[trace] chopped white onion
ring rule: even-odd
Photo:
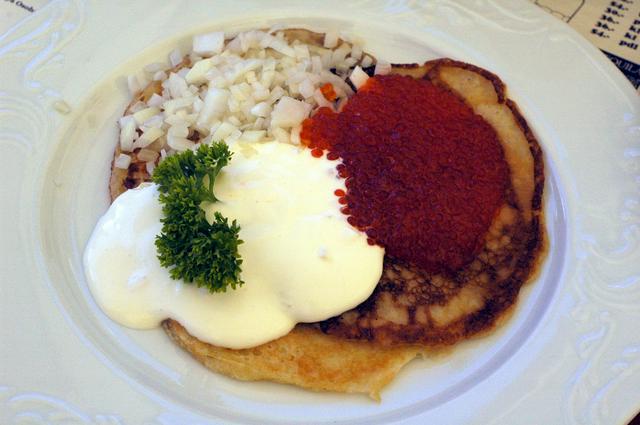
[[[284,55],[291,57],[295,57],[295,51],[292,47],[287,44],[287,42],[280,38],[269,35],[266,35],[260,43],[261,47],[267,48],[267,47],[271,48]]]
[[[376,64],[374,74],[377,75],[384,75],[388,74],[391,70],[391,65],[390,63],[383,60],[379,60]]]
[[[193,110],[195,113],[199,113],[201,111],[204,104],[204,101],[199,97],[195,97],[193,103]]]
[[[136,130],[136,122],[132,115],[128,115],[123,117],[119,120],[120,128],[120,146],[121,150],[125,152],[129,152],[133,150],[133,145],[134,139],[137,135]]]
[[[177,66],[178,64],[182,62],[183,58],[183,56],[179,48],[175,48],[169,55],[169,59],[172,66],[173,67]]]
[[[228,122],[237,127],[240,127],[242,124],[240,120],[239,120],[237,116],[232,116],[228,118]]]
[[[186,97],[181,97],[170,100],[165,101],[162,106],[166,115],[176,114],[179,110],[187,108],[192,106],[193,100],[193,96],[188,96]]]
[[[329,31],[325,34],[324,43],[324,47],[330,49],[331,49],[337,46],[338,41],[339,37],[338,33],[334,31]]]
[[[298,124],[298,126],[293,127],[291,131],[291,143],[295,145],[300,145],[301,143],[300,134],[302,126]]]
[[[127,78],[127,82],[128,88],[130,95],[134,95],[141,90],[141,86],[139,83],[138,78],[134,75],[129,75]]]
[[[232,97],[228,99],[227,103],[228,111],[234,114],[239,112],[240,110],[240,103],[234,98]]]
[[[260,82],[256,82],[251,84],[252,92],[252,96],[254,100],[254,101],[259,102],[267,99],[270,97],[270,93],[269,89],[265,88]]]
[[[208,56],[220,53],[222,51],[224,44],[224,32],[213,32],[211,33],[198,35],[194,36],[193,41],[193,52],[200,55],[208,55]]]
[[[188,90],[187,84],[184,78],[178,74],[172,72],[169,77],[165,82],[172,98],[178,98],[184,96]],[[182,70],[184,70],[188,72],[187,68]]]
[[[290,133],[282,128],[276,128],[273,130],[273,134],[277,141],[281,143],[290,143],[291,141]]]
[[[127,169],[129,166],[131,162],[131,158],[129,155],[121,153],[118,156],[114,161],[114,165],[116,168],[123,169]]]
[[[299,88],[298,88],[301,95],[306,99],[312,97],[314,93],[315,89],[315,88],[313,84],[310,79],[305,79],[300,83]]]
[[[189,71],[189,68],[182,68],[178,70],[176,74],[183,79],[184,79],[186,75]]]
[[[271,57],[269,57],[264,60],[263,69],[263,71],[274,71],[276,68],[276,62],[275,58]]]
[[[364,57],[361,62],[361,66],[364,68],[371,66],[373,63],[373,61],[371,57],[369,56],[364,56]]]
[[[234,131],[238,130],[237,127],[232,124],[228,122],[223,122],[215,131],[213,134],[212,138],[216,141],[223,140],[233,133]]]
[[[197,125],[203,127],[209,124],[214,119],[221,117],[226,111],[227,100],[229,96],[229,91],[213,87],[207,91],[202,108],[196,121]]]
[[[244,131],[242,134],[241,139],[248,142],[258,142],[264,138],[266,134],[266,131],[262,130],[251,130],[247,131]]]
[[[147,102],[147,105],[153,107],[160,107],[164,101],[163,97],[155,93],[153,93],[153,94],[149,99]]]
[[[156,167],[155,162],[151,161],[147,162],[146,161],[145,167],[148,174],[151,175]]]
[[[242,90],[240,85],[234,85],[229,87],[229,90],[234,99],[240,102],[241,102],[248,99],[248,96],[246,95],[244,90]]]
[[[351,46],[345,43],[343,43],[339,48],[333,51],[331,60],[333,67],[337,67],[344,62],[346,57],[351,51]]]
[[[135,126],[135,121],[133,117],[133,115],[125,115],[118,119],[118,124],[122,129],[127,123],[132,122],[133,122]]]
[[[322,63],[322,67],[326,69],[327,69],[331,68],[332,64],[331,63],[332,55],[332,51],[330,50],[325,50],[321,52],[320,56]]]
[[[176,124],[171,126],[167,132],[168,136],[181,137],[185,138],[189,135],[189,130],[186,124],[182,123],[180,124]]]
[[[314,74],[318,74],[322,71],[323,67],[322,59],[318,56],[313,56],[311,60],[312,62],[312,68],[311,72]]]
[[[214,78],[210,81],[209,86],[210,87],[220,88],[220,89],[228,87],[228,83],[226,79],[222,76],[219,76]]]
[[[173,149],[180,152],[185,151],[194,147],[195,143],[183,137],[168,135],[167,138],[167,144]]]
[[[277,86],[272,89],[268,102],[273,103],[274,103],[280,99],[280,98],[286,94],[286,92],[282,87],[278,86]]]
[[[345,71],[347,71],[352,68],[352,67],[358,63],[358,60],[352,57],[348,57],[343,61],[341,65],[336,66],[340,69],[344,68]]]
[[[206,74],[211,69],[213,65],[209,59],[203,59],[193,64],[193,66],[188,71],[185,77],[186,82],[190,84],[197,84],[202,83],[207,81]]]
[[[185,124],[185,117],[180,114],[176,113],[175,114],[171,114],[166,117],[164,121],[170,126],[181,125]]]
[[[272,109],[270,105],[266,102],[261,102],[252,107],[250,112],[254,115],[260,117],[268,117],[271,112]]]
[[[288,96],[283,96],[274,108],[271,117],[271,127],[293,127],[298,125],[306,118],[307,118],[311,110],[311,106],[303,101],[299,101]]]
[[[269,88],[270,88],[274,80],[276,73],[274,70],[263,70],[262,76],[260,82],[264,87]]]
[[[223,139],[228,145],[232,145],[234,143],[241,137],[242,133],[239,129],[236,129],[229,135]]]
[[[164,120],[163,114],[159,114],[155,115],[144,121],[144,122],[141,127],[155,127],[159,128],[162,127]]]
[[[252,84],[257,82],[256,75],[257,74],[253,71],[250,71],[245,74],[245,78],[247,82],[247,83]]]
[[[241,41],[239,37],[237,37],[233,39],[227,44],[225,52],[226,51],[233,52],[233,53],[240,54],[242,51],[242,45]]]
[[[315,90],[313,97],[315,101],[319,107],[328,107],[332,109],[333,111],[333,104],[326,99],[319,88]]]
[[[367,73],[364,72],[360,66],[356,66],[349,77],[350,80],[357,90],[365,84],[369,77]]]
[[[368,77],[360,67],[352,68],[359,63],[364,67],[373,63],[371,57],[364,55],[360,46],[347,42],[341,42],[337,32],[325,34],[325,47],[310,45],[296,41],[289,43],[281,30],[273,29],[268,32],[252,31],[229,35],[225,46],[224,33],[212,33],[194,36],[193,49],[186,57],[193,64],[170,72],[168,64],[154,63],[144,68],[144,76],[161,82],[163,92],[154,94],[145,102],[137,101],[129,110],[129,115],[120,120],[121,148],[124,153],[136,149],[139,160],[146,162],[148,170],[152,170],[159,154],[161,159],[177,151],[196,148],[198,144],[221,140],[233,144],[239,143],[247,145],[243,150],[251,152],[250,144],[272,140],[299,145],[301,124],[314,108],[325,106],[335,110],[336,105],[344,105],[348,96],[354,93],[345,80],[348,75],[354,87],[361,87]],[[331,82],[337,94],[336,102],[328,102],[317,87]],[[169,54],[169,62],[174,68],[186,59],[178,49]],[[140,76],[131,76],[130,89],[138,89],[143,86]],[[198,132],[198,139],[195,143],[188,138]],[[339,75],[329,71],[334,67]]]
[[[130,114],[131,113],[135,113],[142,110],[146,108],[147,106],[144,102],[140,101],[136,101],[129,109]]]
[[[310,57],[309,49],[308,49],[307,45],[298,44],[293,46],[295,54],[296,59],[306,59]]]
[[[268,124],[265,118],[261,117],[257,118],[253,125],[253,129],[258,129],[256,130],[262,129],[266,129],[268,125]]]
[[[362,56],[363,51],[361,46],[357,43],[352,46],[351,54],[350,56],[355,59],[358,60],[360,60]]]
[[[160,137],[164,135],[164,131],[159,128],[153,127],[151,128],[147,128],[139,138],[134,142],[133,147],[135,149],[140,148],[144,148],[154,142]]]
[[[328,82],[333,85],[338,97],[349,96],[353,95],[353,91],[351,88],[343,79],[327,70],[323,70],[320,74],[324,82]]]
[[[137,112],[133,114],[133,117],[136,123],[139,125],[143,123],[150,118],[159,113],[160,113],[160,109],[156,107],[149,107]]]
[[[251,31],[244,33],[240,33],[237,38],[239,39],[240,47],[241,52],[245,53],[251,48],[256,46],[258,42],[255,36],[255,31]]]

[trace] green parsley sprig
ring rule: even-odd
[[[234,289],[244,283],[240,278],[242,260],[238,252],[238,245],[242,243],[238,236],[240,228],[234,220],[229,226],[228,219],[215,211],[213,223],[209,223],[201,206],[203,202],[217,202],[213,189],[216,176],[229,161],[232,155],[224,141],[209,145],[202,144],[195,153],[190,150],[168,157],[160,163],[153,173],[153,180],[159,187],[161,203],[164,215],[161,234],[156,237],[155,245],[161,265],[168,268],[173,279],[182,279],[188,283],[194,283],[198,286],[208,288],[210,292],[225,292],[229,286]]]

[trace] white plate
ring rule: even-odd
[[[386,1],[230,2],[92,2],[56,0],[0,38],[0,250],[1,266],[0,423],[176,424],[218,422],[265,423],[380,423],[389,421],[480,424],[495,423],[625,423],[640,407],[640,343],[640,247],[640,101],[631,86],[606,58],[569,28],[525,2]],[[546,155],[547,187],[546,210],[552,249],[541,276],[524,290],[513,319],[496,335],[464,344],[444,358],[412,362],[384,392],[380,405],[360,396],[318,394],[276,384],[237,382],[209,372],[172,344],[161,331],[134,332],[115,325],[100,312],[88,292],[79,259],[92,226],[106,206],[109,160],[116,138],[116,121],[126,102],[125,75],[162,58],[179,43],[187,43],[193,33],[209,29],[233,30],[271,25],[275,23],[341,31],[364,40],[366,50],[394,62],[417,62],[439,56],[453,57],[490,69],[502,77],[538,136]]]

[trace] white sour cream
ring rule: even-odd
[[[361,303],[372,293],[381,275],[384,251],[381,247],[368,245],[366,235],[352,228],[339,210],[335,189],[344,187],[335,170],[335,162],[312,157],[309,150],[277,142],[252,145],[238,150],[216,180],[215,193],[220,202],[203,206],[210,220],[216,210],[231,220],[236,219],[240,227],[243,286],[238,289],[212,294],[205,289],[171,279],[156,257],[155,238],[160,232],[161,207],[156,185],[145,185],[120,195],[97,224],[85,250],[84,265],[90,288],[99,305],[112,319],[126,326],[139,329],[156,327],[165,317],[177,320],[193,335],[203,341],[230,348],[246,348],[261,344],[287,334],[296,323],[320,321],[341,313]]]

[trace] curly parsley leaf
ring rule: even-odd
[[[155,242],[161,266],[169,268],[172,279],[182,279],[188,283],[194,283],[198,286],[208,288],[210,292],[224,292],[230,286],[233,290],[244,283],[240,277],[242,260],[238,252],[238,245],[242,243],[238,236],[240,228],[234,220],[230,226],[228,220],[216,211],[212,224],[206,220],[205,213],[200,206],[204,201],[213,202],[218,201],[213,192],[214,181],[221,169],[229,162],[231,155],[226,144],[221,141],[210,145],[201,145],[196,152],[190,150],[169,157],[162,161],[154,171],[153,180],[159,186],[160,198],[164,215],[161,234],[156,237]]]

